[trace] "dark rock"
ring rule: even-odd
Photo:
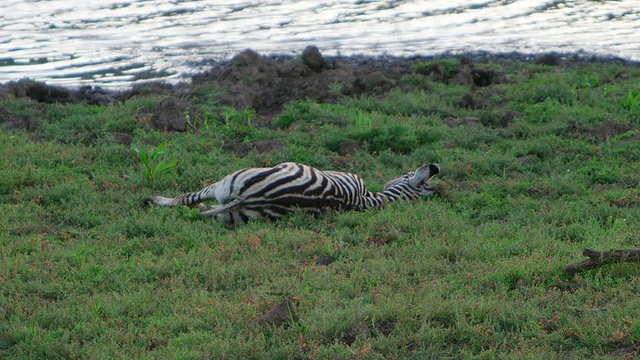
[[[30,98],[39,102],[48,103],[65,103],[70,101],[70,94],[69,90],[61,87],[54,86],[50,86],[40,82],[33,82],[26,90],[26,96]]]
[[[447,78],[444,66],[439,63],[431,63],[430,65],[424,68],[418,68],[417,73],[424,75],[429,76],[430,80],[434,82],[438,82],[445,83],[447,82]]]
[[[297,315],[294,309],[293,303],[290,298],[286,298],[279,304],[274,307],[258,320],[259,324],[263,326],[273,326],[278,327],[283,326],[288,327],[292,322],[296,322],[299,320]]]
[[[535,61],[536,64],[541,64],[549,66],[557,66],[561,65],[560,57],[558,55],[554,54],[550,53],[552,54],[547,54],[539,56]]]
[[[182,103],[175,97],[167,97],[159,103],[155,110],[151,120],[152,124],[155,128],[167,130],[182,131],[186,131],[186,120],[184,112],[189,106],[188,104]]]
[[[469,68],[462,68],[449,82],[449,84],[456,85],[470,86],[474,86],[475,84],[472,70]]]
[[[255,51],[250,49],[246,49],[235,56],[231,59],[230,64],[241,66],[247,66],[255,64],[260,62],[260,55]]]
[[[320,72],[325,64],[325,61],[319,50],[316,46],[310,45],[305,48],[302,53],[302,58],[305,63],[311,68],[316,71]]]
[[[462,98],[459,104],[459,107],[464,108],[473,109],[474,107],[474,100],[471,94],[467,93],[462,97]]]
[[[473,69],[472,74],[474,85],[478,87],[485,87],[490,85],[494,83],[494,79],[495,75],[494,71],[485,69]]]
[[[84,86],[79,89],[77,93],[77,97],[81,100],[85,102],[90,105],[107,105],[113,98],[113,94],[102,89],[103,88],[98,87]]]

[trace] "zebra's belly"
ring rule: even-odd
[[[276,220],[290,212],[299,211],[314,215],[318,215],[325,211],[338,210],[349,210],[354,207],[348,206],[343,202],[334,199],[320,198],[294,197],[290,196],[276,199],[246,199],[241,206],[228,213],[219,215],[220,220],[237,224],[244,224],[250,220],[258,220],[263,219]]]

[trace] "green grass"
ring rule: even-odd
[[[310,100],[290,102],[274,119],[274,128],[256,127],[252,109],[228,109],[219,104],[221,89],[200,86],[191,101],[205,114],[199,132],[169,133],[150,129],[142,109],[152,109],[160,99],[152,95],[106,106],[46,105],[11,97],[0,100],[0,107],[30,118],[29,129],[0,133],[0,358],[487,358],[604,358],[618,349],[640,344],[640,281],[637,263],[612,264],[574,276],[565,275],[564,266],[581,261],[582,249],[640,248],[640,142],[633,140],[640,130],[640,116],[633,100],[640,70],[631,66],[591,64],[558,68],[522,63],[509,63],[497,68],[510,80],[471,92],[485,107],[473,110],[458,108],[459,99],[471,88],[433,83],[417,72],[403,79],[414,91],[394,90],[378,97],[345,98],[333,105]],[[344,170],[359,174],[372,190],[380,190],[387,180],[427,162],[439,162],[442,172],[436,182],[447,187],[440,197],[363,212],[330,213],[318,218],[295,214],[275,223],[256,222],[232,229],[191,209],[144,207],[142,199],[155,195],[169,196],[197,189],[243,167],[274,165],[284,161],[296,161],[327,169]],[[166,176],[149,183],[138,155],[127,146],[113,143],[113,132],[130,133],[134,144],[170,144],[163,155],[167,162],[178,159],[178,166]],[[258,320],[286,297],[293,297],[299,321],[287,327],[262,327]],[[286,144],[283,150],[264,154],[253,152],[242,158],[224,149],[227,143],[272,139]],[[628,126],[631,130],[601,138],[591,130],[610,122]],[[479,127],[449,127],[445,121],[448,116],[480,118]],[[346,342],[349,327],[363,321],[370,329]],[[339,154],[340,145],[348,140],[362,144],[356,154]],[[501,119],[507,110],[520,114],[505,124]],[[336,258],[330,265],[316,265],[317,259]],[[447,61],[447,72],[458,62]]]

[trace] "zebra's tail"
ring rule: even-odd
[[[145,204],[151,204],[161,206],[175,206],[180,205],[180,204],[173,200],[176,198],[170,198],[159,196],[157,196],[152,198],[144,200]]]

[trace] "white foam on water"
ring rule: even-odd
[[[173,82],[188,80],[191,74],[204,71],[208,60],[225,60],[247,48],[266,54],[297,55],[306,45],[317,45],[324,55],[408,56],[471,52],[511,53],[580,52],[601,56],[613,56],[640,62],[640,8],[635,0],[606,1],[570,0],[469,0],[327,1],[151,0],[108,0],[79,2],[74,0],[3,0],[0,4],[0,83],[27,77],[49,83],[68,86],[97,85],[109,88],[125,88],[153,78]]]

